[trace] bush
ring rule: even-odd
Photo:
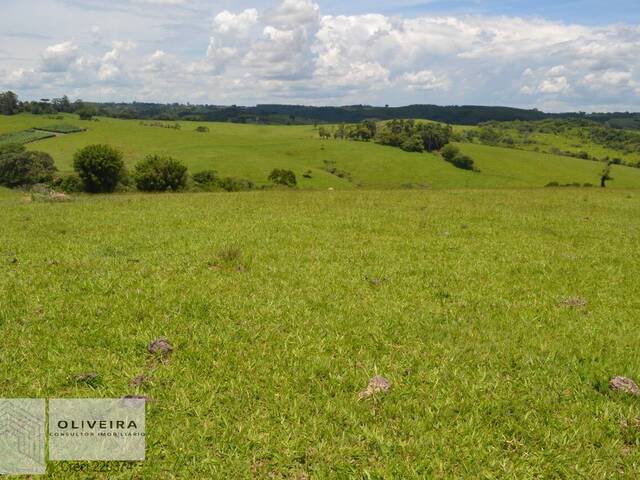
[[[255,188],[255,184],[251,181],[247,179],[240,179],[229,177],[225,177],[219,181],[219,186],[224,190],[230,192],[235,192],[242,191],[251,190]]]
[[[459,148],[451,144],[447,144],[441,151],[442,156],[444,160],[452,164],[456,167],[461,169],[474,171],[478,171],[474,164],[474,160],[468,156],[461,153]]]
[[[135,182],[138,189],[144,191],[153,191],[158,192],[170,190],[176,191],[184,188],[187,181],[187,167],[179,161],[171,157],[158,155],[149,155],[143,160],[136,164],[134,175]]]
[[[106,145],[90,145],[78,151],[74,156],[74,168],[83,183],[85,190],[91,193],[113,192],[116,188],[119,182],[126,177],[126,172],[121,152],[113,147]]]
[[[201,133],[209,133],[210,131],[210,129],[208,127],[204,126],[198,126],[195,131]]]
[[[202,171],[195,174],[192,177],[195,182],[202,185],[207,185],[216,184],[219,182],[219,178],[217,175],[217,171],[211,170],[205,170],[207,171]]]
[[[78,175],[74,174],[69,175],[54,177],[50,184],[51,187],[58,191],[61,191],[67,193],[75,193],[82,192],[84,188],[83,182]]]
[[[472,170],[472,171],[476,170],[474,164],[474,160],[469,157],[470,156],[464,155],[458,155],[453,159],[452,163],[455,167],[466,170]]]
[[[26,152],[23,145],[18,146],[4,146],[0,152],[0,184],[9,187],[14,187],[31,185],[48,182],[52,179],[56,169],[53,159],[49,154],[42,152]]]
[[[294,172],[290,170],[278,169],[274,169],[267,178],[275,184],[290,187],[295,187],[297,184],[297,180]]]
[[[441,153],[444,159],[448,162],[452,163],[455,157],[457,157],[460,153],[460,152],[459,148],[452,144],[447,144],[441,151]]]

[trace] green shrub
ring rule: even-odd
[[[209,133],[210,131],[210,129],[208,127],[204,126],[198,126],[195,131],[201,133]]]
[[[456,167],[461,169],[474,171],[476,170],[473,159],[466,155],[458,155],[453,159],[451,163]]]
[[[460,153],[460,151],[458,147],[452,144],[448,144],[441,150],[441,154],[444,159],[448,162],[452,163],[455,157],[457,157]]]
[[[24,146],[20,145],[4,146],[0,151],[0,184],[9,187],[25,186],[48,182],[52,179],[56,169],[53,159],[49,154],[42,152],[25,151]]]
[[[61,191],[67,193],[75,193],[82,192],[84,188],[84,184],[80,177],[76,174],[71,174],[67,175],[54,177],[52,181],[50,182],[50,186],[57,191]]]
[[[241,179],[230,177],[225,177],[219,181],[219,186],[224,190],[230,192],[235,192],[242,191],[251,190],[255,188],[255,184],[251,181],[247,179]]]
[[[135,183],[138,189],[144,191],[153,191],[157,192],[171,190],[175,191],[183,189],[186,185],[187,181],[187,167],[179,161],[169,156],[153,155],[149,155],[143,160],[136,164],[134,174]]]
[[[118,150],[108,145],[90,145],[79,150],[74,156],[74,168],[83,183],[84,188],[87,192],[94,193],[113,192],[116,188],[119,182],[126,177],[126,172],[121,152]]]
[[[297,180],[294,172],[290,170],[280,169],[274,169],[267,178],[275,184],[290,187],[295,187],[297,184]]]
[[[217,171],[211,170],[205,170],[207,171],[202,171],[195,174],[192,177],[195,182],[201,185],[209,185],[218,183],[220,179],[217,175]]]

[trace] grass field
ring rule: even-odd
[[[274,168],[292,169],[296,174],[301,188],[397,188],[409,185],[426,185],[436,188],[493,188],[540,187],[555,181],[563,184],[576,182],[598,184],[602,164],[560,156],[468,144],[461,145],[463,150],[474,158],[482,173],[473,173],[457,169],[435,155],[407,153],[396,148],[370,143],[343,141],[320,141],[313,126],[262,126],[219,123],[182,122],[179,130],[140,125],[138,121],[101,118],[97,121],[79,121],[76,116],[67,115],[63,121],[89,130],[32,143],[28,148],[50,152],[61,170],[71,172],[73,154],[83,146],[96,143],[108,143],[121,148],[130,167],[149,153],[162,153],[171,155],[186,163],[192,173],[207,169],[216,169],[220,175],[247,178],[259,184],[268,184],[267,177]],[[19,115],[12,117],[0,117],[0,133],[10,132],[51,125],[51,119],[29,115]],[[612,170],[615,181],[609,185],[613,188],[640,187],[640,169],[617,166]],[[324,171],[324,161],[335,161],[338,168],[351,174],[352,182]],[[194,130],[200,125],[208,126],[211,133],[199,133]],[[303,178],[303,174],[310,170],[312,179]]]
[[[275,192],[204,194],[84,196],[68,203],[25,203],[20,194],[0,189],[0,334],[0,384],[7,397],[109,397],[140,393],[151,398],[147,408],[147,460],[120,473],[72,475],[51,463],[49,478],[523,478],[638,478],[640,471],[640,405],[636,399],[610,392],[606,383],[615,374],[640,379],[638,313],[640,309],[640,266],[635,255],[640,238],[640,192],[595,189],[526,189],[510,190]],[[141,388],[128,386],[132,378],[146,370],[148,342],[163,335],[175,345],[173,355]],[[358,402],[358,393],[375,373],[386,376],[393,384],[389,394]],[[100,377],[92,386],[75,379],[88,371]],[[41,143],[59,148],[58,139]]]

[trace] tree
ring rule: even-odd
[[[424,151],[423,140],[419,135],[415,135],[402,142],[401,149],[408,152],[418,152],[420,153]]]
[[[52,179],[54,174],[57,170],[54,164],[53,158],[48,154],[43,152],[27,151],[23,145],[11,144],[0,147],[0,185],[11,187],[25,186],[48,182]]]
[[[81,120],[90,120],[95,116],[97,115],[97,111],[95,107],[89,105],[86,105],[75,111],[78,114]]]
[[[82,180],[86,191],[93,193],[104,193],[113,192],[120,181],[125,178],[126,172],[124,165],[122,153],[118,150],[108,145],[90,145],[78,151],[74,156],[74,169]]]
[[[58,98],[54,98],[51,102],[52,107],[56,112],[65,113],[70,113],[72,110],[72,105],[67,95],[62,96],[64,97]]]
[[[11,115],[15,114],[19,112],[19,104],[17,95],[11,91],[0,93],[0,114],[5,115]]]
[[[277,185],[281,185],[289,187],[295,187],[297,184],[297,180],[294,172],[290,170],[278,169],[274,169],[269,176],[268,179]]]
[[[143,160],[135,165],[134,178],[138,189],[144,191],[153,191],[158,192],[170,190],[175,191],[182,189],[186,186],[187,178],[187,167],[179,161],[169,156],[153,155],[149,155]]]
[[[327,128],[323,126],[320,126],[318,132],[320,138],[323,139],[330,139],[332,135],[330,130]]]
[[[612,165],[610,162],[603,170],[600,175],[601,185],[602,188],[606,188],[606,182],[614,180],[614,179],[611,175]]]

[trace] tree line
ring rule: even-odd
[[[407,152],[414,152],[419,153],[440,151],[443,159],[458,168],[475,171],[479,171],[470,157],[462,154],[458,148],[449,144],[453,136],[453,130],[451,126],[437,123],[417,121],[413,119],[394,119],[387,122],[377,122],[368,120],[355,124],[342,124],[333,127],[321,126],[317,130],[319,137],[324,140],[330,139],[360,141],[374,141],[380,144],[399,148]]]
[[[535,109],[525,109],[497,106],[458,106],[412,105],[399,107],[362,105],[318,107],[299,105],[262,104],[251,106],[176,103],[166,104],[142,102],[117,103],[113,102],[87,103],[80,100],[71,103],[65,95],[58,99],[21,102],[16,97],[5,106],[0,95],[0,113],[9,115],[21,111],[29,111],[33,113],[74,112],[86,106],[93,107],[98,115],[116,118],[171,121],[211,121],[262,124],[316,124],[359,123],[369,118],[380,121],[396,119],[419,119],[451,124],[476,125],[490,121],[537,121],[547,119],[585,119],[617,128],[626,129],[640,128],[640,114],[625,112],[587,114],[583,112],[559,114],[548,114]]]

